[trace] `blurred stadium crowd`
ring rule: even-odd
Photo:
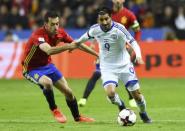
[[[10,29],[19,30],[28,29],[35,30],[38,26],[42,25],[42,20],[43,16],[48,9],[53,9],[58,11],[62,15],[61,24],[66,28],[86,28],[95,23],[96,23],[96,15],[95,13],[98,7],[102,5],[106,5],[111,7],[111,0],[0,0],[0,26],[1,30],[6,31]],[[150,29],[153,28],[160,28],[162,27],[167,28],[170,30],[168,35],[169,39],[176,39],[176,37],[179,39],[185,39],[185,0],[126,0],[125,6],[135,13],[142,28]]]

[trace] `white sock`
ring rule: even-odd
[[[120,99],[118,94],[115,94],[115,96],[111,98],[109,96],[108,98],[111,102],[111,103],[115,104],[119,106],[122,106],[122,102],[121,99]]]
[[[141,95],[141,101],[136,101],[137,105],[139,108],[141,113],[146,111],[146,102],[143,95]]]

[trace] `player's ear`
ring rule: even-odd
[[[47,31],[48,27],[48,23],[46,22],[44,22],[44,27]]]
[[[48,23],[44,22],[44,26],[48,25],[46,24]]]

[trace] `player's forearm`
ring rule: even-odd
[[[136,41],[133,41],[131,44],[132,47],[136,54],[136,57],[141,57],[139,58],[143,57],[141,55],[141,51],[139,46]]]
[[[97,57],[99,57],[98,53],[89,47],[84,44],[82,44],[79,46],[79,50],[80,48],[81,50],[93,55]]]
[[[57,54],[63,52],[67,50],[70,50],[75,48],[75,44],[74,46],[69,44],[68,46],[68,44],[66,45],[54,47],[51,47],[47,52],[48,55],[52,55]]]

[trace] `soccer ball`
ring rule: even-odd
[[[124,109],[120,112],[119,112],[117,120],[119,125],[124,126],[133,126],[136,122],[136,115],[134,111],[130,109]]]

